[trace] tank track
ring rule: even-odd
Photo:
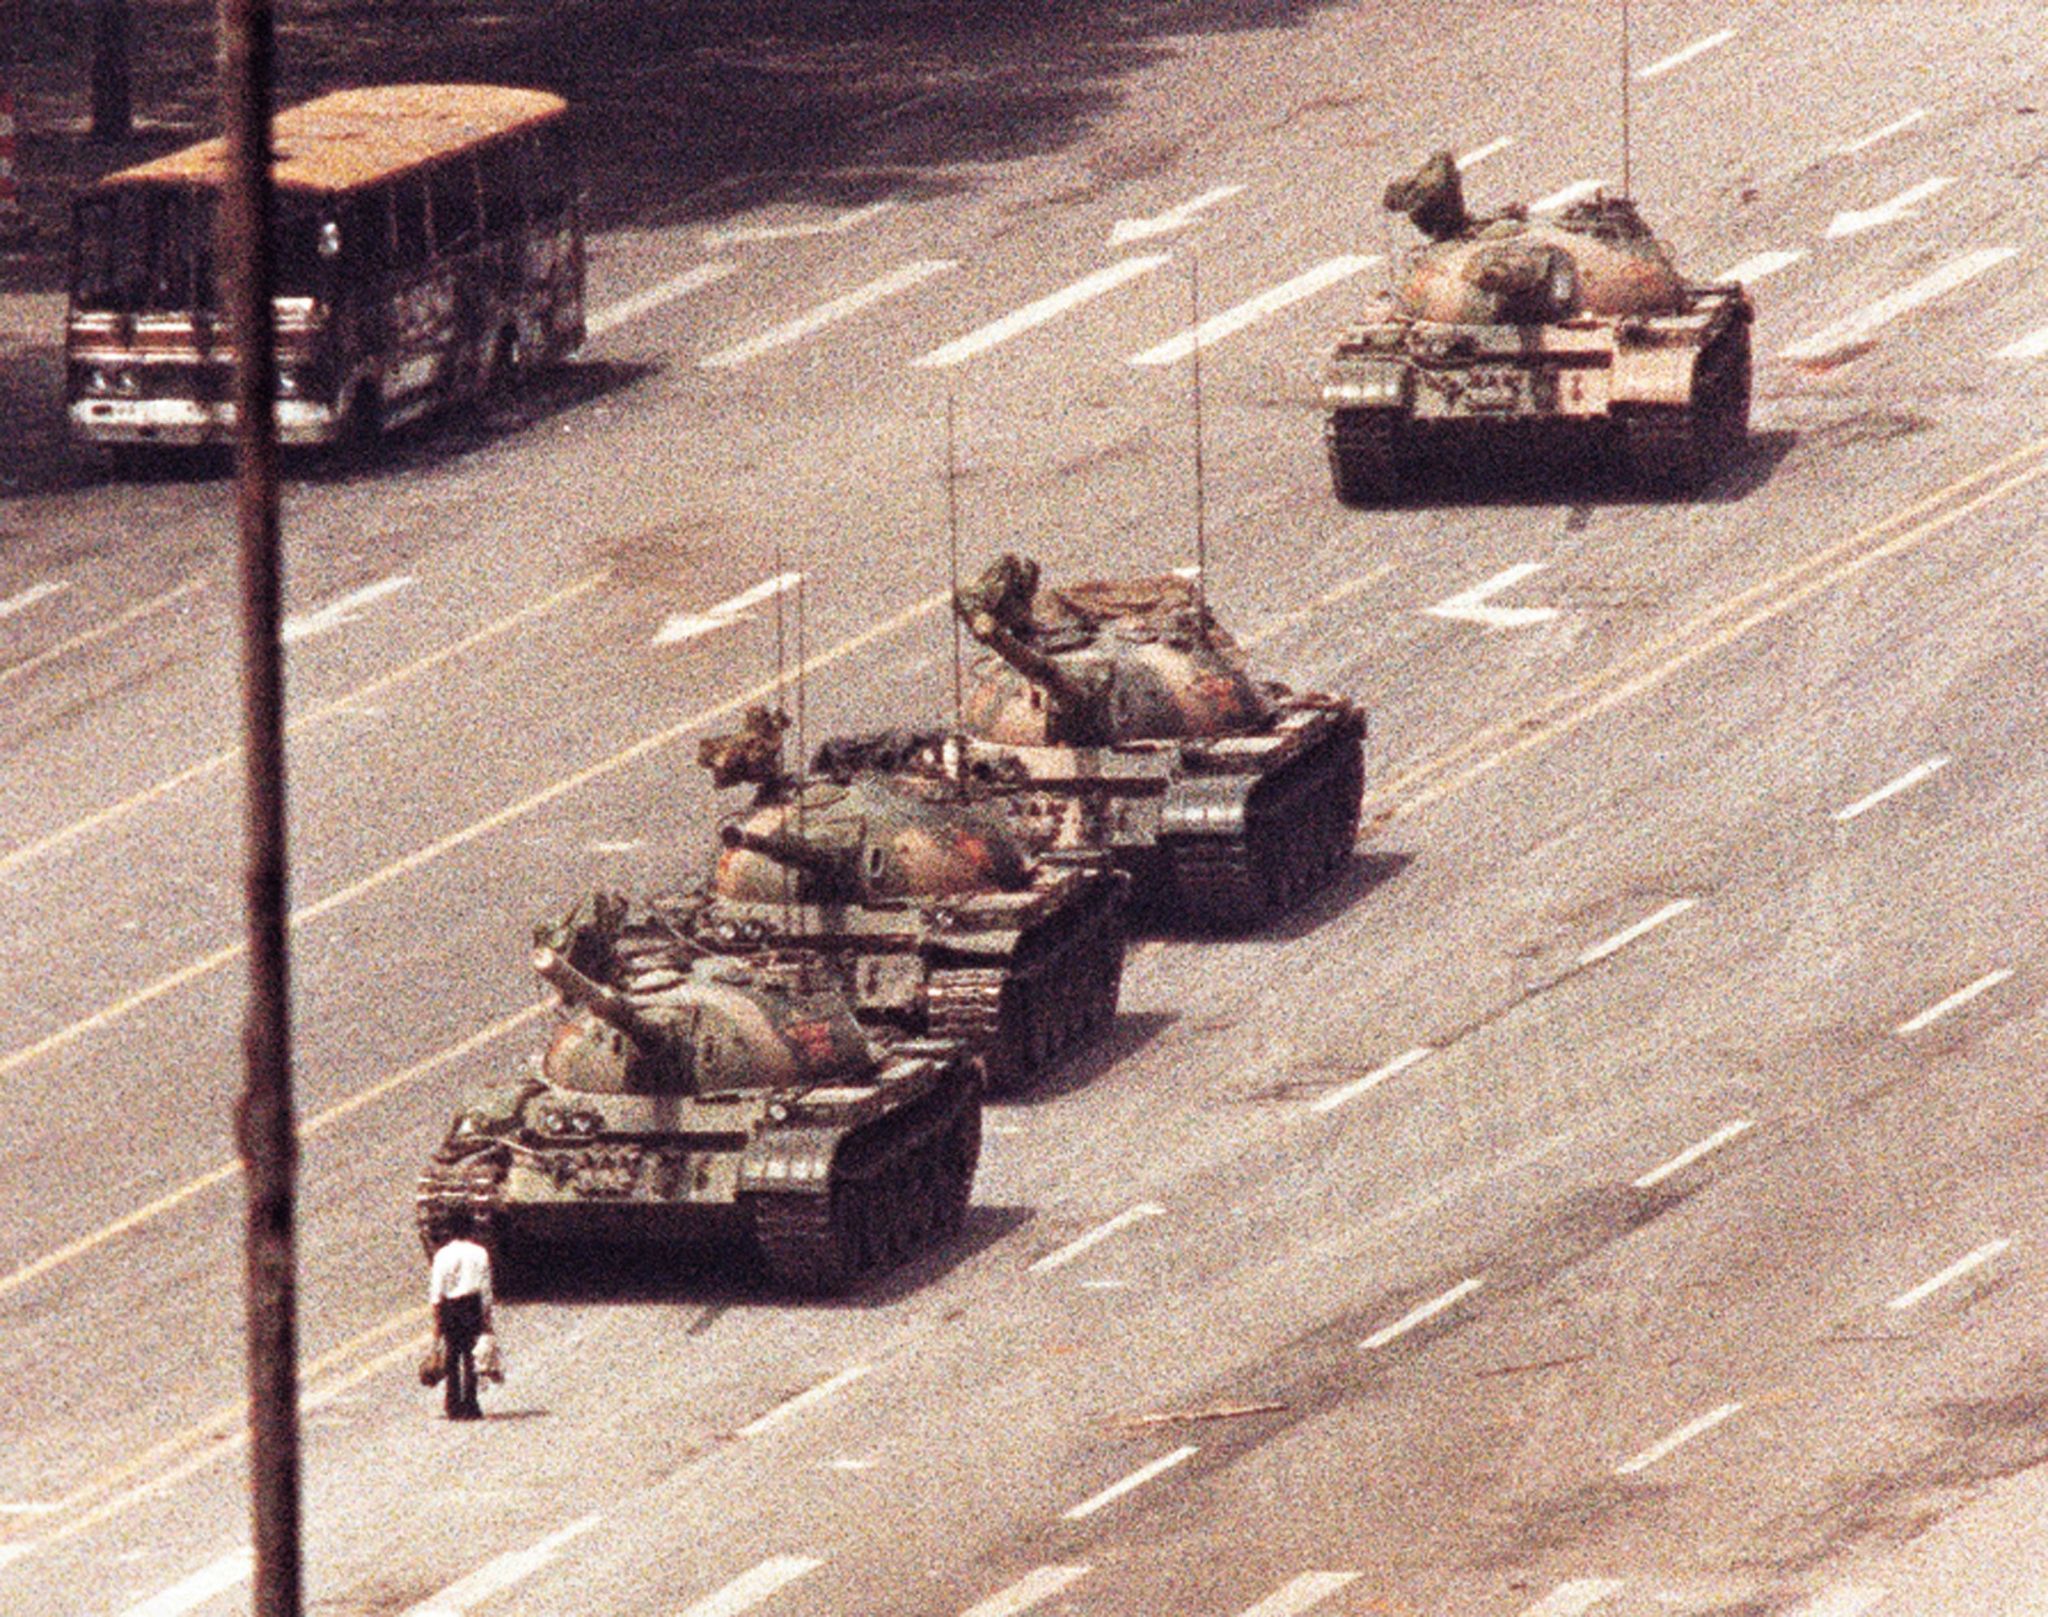
[[[949,1090],[872,1124],[842,1144],[834,1160],[829,1194],[754,1193],[748,1197],[754,1237],[771,1280],[784,1289],[815,1295],[843,1292],[911,1259],[961,1229],[968,1208],[981,1139],[980,1084],[968,1073]]]
[[[1695,492],[1711,480],[1723,461],[1738,451],[1746,434],[1752,385],[1749,331],[1746,324],[1731,327],[1697,361],[1692,402],[1686,407],[1642,408],[1629,412],[1620,422],[1628,465],[1639,487],[1674,495]]]
[[[1178,838],[1169,846],[1181,918],[1191,924],[1213,931],[1249,931],[1296,904],[1325,883],[1349,860],[1357,834],[1363,779],[1361,738],[1339,735],[1253,788],[1241,838]]]
[[[1122,928],[1112,904],[1099,904],[1080,917],[1063,917],[1026,939],[1008,967],[944,967],[933,971],[928,990],[928,1024],[932,1037],[956,1040],[982,1055],[990,1089],[1001,1094],[1014,1091],[1066,1052],[1102,1032],[1114,1017],[1122,968]]]
[[[1325,432],[1334,492],[1339,502],[1349,506],[1394,504],[1401,492],[1401,457],[1403,417],[1390,410],[1339,410],[1332,413]]]
[[[472,1219],[477,1238],[494,1252],[494,1268],[503,1271],[510,1263],[498,1214],[502,1206],[502,1188],[508,1165],[501,1148],[485,1148],[448,1161],[437,1156],[423,1169],[415,1193],[415,1223],[421,1242],[430,1257],[437,1246],[437,1234],[450,1214],[465,1213]]]

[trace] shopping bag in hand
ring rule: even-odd
[[[438,1331],[433,1337],[427,1350],[418,1365],[418,1375],[421,1386],[431,1387],[443,1380],[446,1373],[446,1343]]]
[[[474,1356],[477,1373],[481,1380],[500,1384],[505,1380],[501,1352],[494,1332],[484,1332],[477,1340]]]

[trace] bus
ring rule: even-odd
[[[391,85],[334,92],[280,113],[272,120],[278,440],[287,445],[362,444],[435,408],[515,385],[526,370],[562,359],[584,341],[584,249],[576,173],[562,98],[545,92],[479,85]],[[68,418],[75,438],[100,445],[193,447],[230,440],[232,351],[221,323],[214,270],[217,201],[227,153],[217,138],[106,176],[74,202],[66,349]]]

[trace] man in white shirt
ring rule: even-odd
[[[466,1213],[455,1213],[444,1224],[445,1239],[433,1258],[430,1276],[430,1301],[445,1348],[444,1410],[450,1420],[481,1419],[474,1352],[479,1335],[490,1329],[493,1303],[490,1255],[473,1237],[473,1222]]]

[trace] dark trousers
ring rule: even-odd
[[[449,1419],[480,1418],[474,1351],[478,1337],[485,1328],[482,1296],[473,1294],[441,1300],[436,1306],[437,1325],[446,1347],[446,1373],[444,1383],[444,1410]]]

